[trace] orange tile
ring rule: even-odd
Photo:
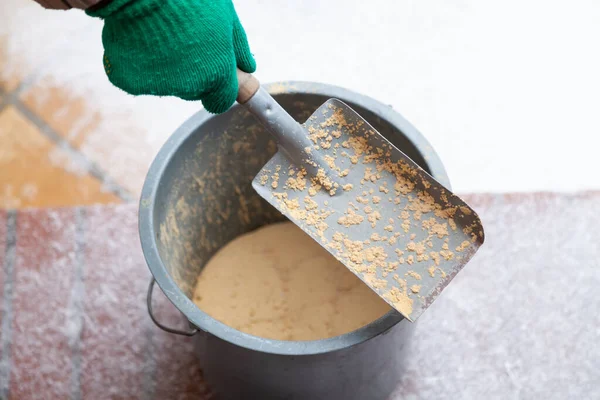
[[[26,107],[39,116],[58,134],[100,167],[117,183],[136,196],[140,193],[147,169],[158,149],[148,143],[146,139],[147,129],[151,122],[147,121],[140,122],[128,117],[126,110],[118,115],[98,112],[94,107],[94,101],[73,94],[67,87],[56,86],[49,77],[43,75],[34,80],[32,85],[21,94],[20,99]],[[118,103],[124,95],[115,88],[109,87],[114,90],[110,93]],[[92,79],[106,79],[102,76]],[[90,93],[91,99],[96,94]],[[118,122],[113,124],[111,118]]]
[[[84,99],[72,96],[65,90],[59,87],[37,83],[39,84],[34,85],[23,93],[21,97],[22,102],[45,121],[61,136],[76,148],[80,148],[89,134],[98,129],[101,116],[96,112],[91,109]]]
[[[40,132],[29,120],[13,107],[9,106],[0,113],[0,182],[0,208],[40,207],[82,205],[97,203],[111,203],[120,202],[119,198],[112,194],[104,191],[100,182],[81,169],[69,156],[66,152],[60,149]]]

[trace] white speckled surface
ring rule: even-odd
[[[471,196],[474,207],[480,214],[486,228],[486,244],[419,321],[409,361],[409,369],[393,399],[557,399],[600,399],[600,200],[600,194],[569,196],[546,194],[503,196]]]
[[[600,2],[596,0],[577,0],[567,3],[556,0],[499,1],[487,0],[349,0],[319,1],[239,0],[235,3],[245,25],[259,64],[259,77],[264,81],[288,79],[314,80],[347,87],[392,105],[419,129],[431,142],[446,166],[454,187],[458,191],[487,191],[572,190],[600,188],[599,163],[596,153],[600,123],[597,117],[600,104],[600,52],[596,51],[600,34]]]
[[[600,399],[600,223],[600,192],[576,194],[470,195],[469,200],[486,225],[486,244],[418,321],[405,376],[399,378],[398,388],[390,400],[503,400],[512,399],[535,400]],[[7,216],[0,210],[0,292],[3,306],[0,359],[0,397],[10,392],[13,398],[26,399],[42,387],[57,398],[99,399],[108,393],[121,393],[132,399],[210,399],[191,340],[162,332],[149,321],[144,304],[145,289],[149,275],[139,246],[135,205],[78,209],[22,211]],[[160,320],[171,326],[183,326],[180,315],[157,290],[155,301]],[[67,287],[52,285],[31,294],[26,287],[42,282],[59,282]],[[46,248],[38,248],[38,242],[50,243]],[[57,344],[48,352],[48,343]]]

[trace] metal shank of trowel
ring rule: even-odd
[[[310,176],[316,177],[320,169],[323,169],[324,177],[329,178],[332,183],[338,183],[337,187],[341,186],[340,179],[330,175],[324,166],[327,165],[320,154],[311,151],[313,145],[305,128],[290,116],[260,84],[254,76],[238,69],[237,72],[239,89],[237,101],[248,109],[275,138],[279,146],[289,160],[298,166],[303,166]]]

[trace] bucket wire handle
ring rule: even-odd
[[[155,325],[164,331],[174,334],[191,337],[192,336],[199,332],[199,328],[195,327],[192,331],[184,331],[167,327],[158,321],[155,317],[153,313],[152,306],[152,295],[155,283],[156,282],[154,278],[152,278],[149,285],[147,297],[147,306],[149,315]]]

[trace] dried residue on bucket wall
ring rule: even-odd
[[[159,247],[163,248],[166,267],[178,286],[191,298],[197,277],[205,264],[215,252],[230,240],[223,240],[224,235],[229,235],[231,239],[265,223],[283,220],[283,216],[257,195],[251,186],[251,181],[277,149],[275,143],[271,138],[249,115],[235,113],[232,118],[230,130],[220,132],[210,132],[202,136],[196,145],[195,150],[185,162],[185,169],[189,174],[181,174],[169,184],[169,198],[164,221],[160,224]]]

